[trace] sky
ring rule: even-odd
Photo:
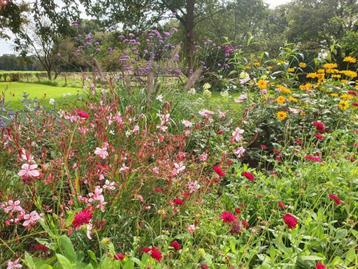
[[[0,55],[14,53],[13,46],[12,42],[6,40],[0,39]],[[269,4],[271,8],[273,8],[279,5],[284,4],[289,2],[291,0],[264,0],[265,2]]]

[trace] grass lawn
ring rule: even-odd
[[[0,82],[0,93],[5,95],[5,100],[6,104],[12,108],[17,108],[21,107],[21,101],[25,93],[29,95],[28,98],[32,99],[36,98],[43,102],[48,102],[52,98],[61,103],[72,100],[74,96],[80,95],[82,92],[82,88],[72,87],[63,87],[32,83],[18,82]]]

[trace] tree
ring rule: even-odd
[[[8,38],[8,36],[5,31],[9,30],[14,33],[15,33],[19,32],[21,26],[26,20],[24,16],[24,13],[28,10],[28,6],[26,3],[22,3],[18,4],[8,0],[0,0],[0,38]]]

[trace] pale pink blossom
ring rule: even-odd
[[[179,162],[181,163],[174,163],[174,168],[172,172],[172,176],[176,176],[181,173],[186,169],[186,167],[183,162]]]
[[[242,147],[238,147],[240,148],[237,148],[234,152],[235,155],[239,158],[241,158],[244,154],[246,150]]]
[[[105,186],[104,184],[103,189],[111,190],[115,190],[116,189],[115,182],[107,180],[105,182]]]
[[[125,166],[127,165],[123,163],[120,169],[118,170],[122,173],[127,173],[125,172],[129,171],[130,168],[127,166]]]
[[[194,124],[190,121],[186,120],[182,120],[182,124],[183,124],[185,128],[191,128],[193,125]]]
[[[244,134],[244,130],[239,128],[240,127],[237,127],[232,134],[232,137],[234,141],[239,142],[241,141],[243,137],[242,136],[243,132]]]
[[[208,154],[206,153],[201,153],[203,154],[199,155],[199,160],[203,162],[207,161],[208,157]]]
[[[87,224],[87,228],[86,235],[88,239],[92,240],[92,235],[91,237],[93,226],[93,225],[91,222]]]
[[[25,213],[23,225],[25,227],[30,227],[36,224],[37,224],[37,223],[41,218],[39,214],[35,211],[30,212],[32,213],[26,214]]]
[[[191,234],[192,234],[196,231],[197,227],[195,224],[192,224],[187,227],[187,231]]]
[[[243,94],[241,95],[237,98],[236,98],[233,100],[237,103],[242,103],[246,101],[247,99],[247,94]]]
[[[140,125],[135,125],[132,131],[134,135],[135,134],[138,134],[140,129],[139,126]]]
[[[7,269],[13,269],[22,268],[22,265],[20,263],[20,258],[17,259],[13,261],[9,260],[7,263]]]
[[[220,119],[224,119],[226,116],[226,112],[223,112],[219,110],[218,112],[219,116]]]
[[[202,117],[207,118],[211,118],[215,113],[212,111],[205,109],[200,111],[199,112],[199,113]]]
[[[108,143],[104,143],[103,147],[102,148],[98,147],[96,149],[94,153],[96,154],[94,155],[96,155],[103,159],[106,159],[108,156],[109,155],[107,150],[108,146]]]
[[[103,213],[105,210],[105,206],[107,203],[104,198],[103,193],[102,195],[103,190],[100,186],[96,186],[94,193],[89,193],[88,195],[89,197],[88,202],[92,204],[97,204],[96,208],[99,208]]]
[[[159,167],[155,167],[152,169],[153,173],[158,175],[160,171]]]
[[[200,183],[199,185],[198,181],[191,181],[189,182],[188,182],[187,186],[189,190],[189,193],[193,193],[199,190],[200,188]]]
[[[1,207],[2,207],[5,213],[11,213],[20,212],[24,212],[24,209],[20,206],[20,202],[19,200],[13,201],[14,200],[9,200],[9,201],[0,206]]]
[[[40,174],[39,170],[37,169],[38,165],[36,164],[32,164],[26,163],[21,166],[21,170],[18,173],[19,176],[21,177],[30,178],[34,177],[38,177]]]

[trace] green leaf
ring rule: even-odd
[[[72,262],[76,262],[77,258],[73,245],[71,241],[67,236],[63,235],[62,235],[59,240],[59,247],[63,255]]]
[[[75,268],[73,264],[71,263],[69,259],[68,259],[64,256],[60,254],[56,254],[56,256],[58,260],[58,261],[62,267],[64,269],[73,269]]]
[[[34,261],[32,257],[33,256],[31,256],[26,252],[25,251],[25,256],[24,260],[23,260],[26,266],[30,269],[36,269],[36,266]]]

